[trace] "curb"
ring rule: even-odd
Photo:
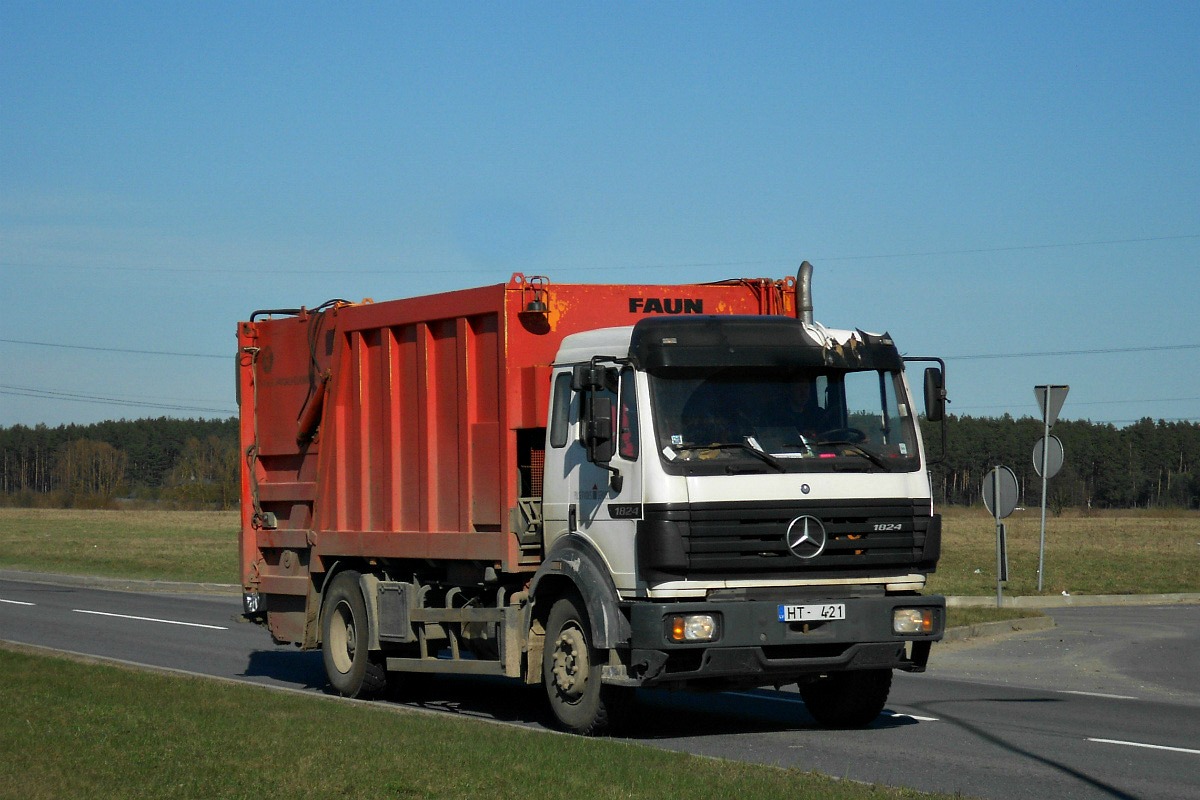
[[[1040,616],[998,621],[951,628],[946,629],[941,644],[961,642],[981,638],[990,638],[1013,633],[1022,633],[1054,629],[1057,625],[1050,616]]]
[[[1171,593],[1167,594],[1124,595],[1010,596],[1002,597],[1002,608],[1045,609],[1104,606],[1137,606],[1191,604],[1200,604],[1200,593]],[[996,607],[996,598],[992,596],[947,596],[947,607]]]

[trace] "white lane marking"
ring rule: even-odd
[[[198,623],[196,623],[128,615],[97,611],[78,609],[73,609],[73,611],[79,613],[103,616],[167,624],[201,628],[216,630],[229,630],[225,627]]]
[[[728,695],[744,697],[760,700],[771,700],[777,702],[785,702],[790,703],[803,704],[803,701],[797,696],[779,696],[773,697],[769,695],[742,691],[744,692],[728,692]],[[880,714],[884,717],[900,719],[911,719],[915,721],[928,722],[935,722],[941,720],[938,718],[928,717],[894,712],[886,710]]]
[[[1063,693],[1074,695],[1111,699],[1130,700],[1138,700],[1138,697],[1115,694],[1082,691],[1060,690]]]
[[[804,704],[798,695],[785,695],[781,693],[774,695],[761,693],[757,693],[753,691],[731,691],[724,693],[732,696],[739,697],[743,697],[756,700],[766,700],[774,702],[779,702],[799,704]]]
[[[1185,753],[1189,754],[1200,755],[1200,750],[1135,742],[1089,737],[1087,741],[1110,744],[1168,751]]]
[[[30,602],[16,601],[10,600],[0,599],[0,603],[10,604],[14,605],[25,606],[35,606],[36,604]]]
[[[881,715],[897,719],[910,719],[923,722],[934,722],[941,720],[938,718],[929,717],[893,712],[888,712],[886,711]]]

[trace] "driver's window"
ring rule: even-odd
[[[571,374],[563,372],[556,377],[553,389],[553,409],[551,418],[550,439],[551,447],[560,448],[566,445],[569,431],[569,418],[571,395]]]
[[[639,426],[636,399],[636,384],[633,370],[627,367],[623,369],[620,377],[618,415],[618,454],[626,460],[635,461],[639,453]]]

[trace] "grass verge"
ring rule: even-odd
[[[44,572],[197,582],[238,583],[237,544],[238,517],[236,512],[95,511],[0,508],[0,567]],[[1200,511],[1137,511],[1069,512],[1047,518],[1045,594],[1130,594],[1200,592]],[[982,508],[943,508],[943,553],[937,572],[930,576],[928,590],[945,595],[995,595],[995,524]],[[1017,512],[1007,520],[1010,574],[1004,593],[1009,596],[1036,595],[1040,516],[1036,508]]]
[[[50,573],[209,583],[238,583],[238,512],[114,511],[0,508],[0,567]]]
[[[1043,594],[1150,594],[1200,592],[1200,511],[1129,511],[1084,512],[1070,511],[1047,517]],[[928,590],[947,595],[994,595],[996,587],[996,532],[994,520],[981,508],[943,508],[943,549],[937,572],[930,576]],[[1008,596],[1037,596],[1040,516],[1038,508],[1015,512],[1006,522],[1010,570],[1004,593]]]
[[[985,623],[1046,616],[1043,612],[1035,609],[1000,608],[988,607],[948,607],[947,612],[947,628],[963,627]]]
[[[27,800],[69,797],[146,798],[215,797],[257,800],[312,798],[526,798],[714,798],[825,798],[831,800],[945,797],[908,790],[869,786],[798,771],[684,755],[618,742],[547,734],[445,717],[274,692],[263,688],[135,671],[112,665],[87,663],[0,647],[0,707],[0,752],[0,797]]]

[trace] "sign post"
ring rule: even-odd
[[[1051,441],[1050,430],[1056,421],[1069,389],[1068,385],[1038,385],[1033,388],[1042,413],[1043,427],[1043,436],[1035,450],[1035,466],[1042,479],[1040,540],[1038,574],[1038,591],[1042,592],[1044,583],[1044,566],[1047,496],[1047,486],[1050,475],[1052,442]],[[1061,467],[1061,454],[1054,472]],[[1036,463],[1039,452],[1040,450],[1040,464]],[[1061,441],[1057,450],[1061,453]]]
[[[997,554],[997,607],[1002,607],[1002,583],[1008,580],[1008,566],[1005,525],[1000,521],[1012,513],[1017,504],[1018,486],[1016,475],[1011,469],[1003,466],[997,466],[986,475],[983,482],[983,497],[985,505],[992,513],[996,524],[997,538],[996,550]]]

